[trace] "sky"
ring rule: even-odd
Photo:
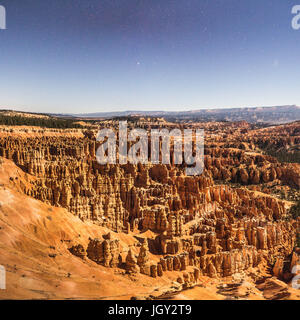
[[[300,105],[300,30],[294,30],[291,26],[293,5],[300,4],[299,0],[114,0],[0,0],[0,4],[6,8],[7,30],[0,30],[0,107],[35,112],[68,113],[79,113],[136,110],[153,110],[178,111],[208,108],[267,106],[295,104]]]

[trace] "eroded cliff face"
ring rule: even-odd
[[[245,123],[231,124],[203,124],[207,133],[205,151],[205,168],[202,175],[193,177],[186,176],[183,166],[157,164],[137,165],[99,165],[95,158],[98,145],[93,134],[76,133],[76,135],[68,134],[58,130],[57,134],[44,134],[37,136],[33,134],[0,134],[0,156],[12,160],[30,180],[30,185],[18,181],[18,177],[11,177],[11,182],[25,194],[52,206],[64,208],[85,223],[92,223],[100,227],[107,228],[117,234],[90,238],[88,243],[77,243],[69,247],[69,252],[80,259],[93,261],[107,268],[123,268],[128,275],[142,274],[152,278],[163,277],[166,272],[179,272],[178,282],[187,286],[198,282],[199,276],[208,276],[214,278],[220,278],[248,272],[262,265],[276,265],[274,273],[281,277],[285,265],[294,251],[296,234],[299,224],[289,217],[288,210],[292,203],[274,196],[271,191],[272,186],[286,187],[297,195],[300,184],[300,168],[298,164],[289,164],[279,163],[275,158],[259,153],[258,138],[260,133],[249,130],[249,125]],[[150,237],[144,236],[133,245],[121,250],[118,235],[144,235],[147,230],[152,232]],[[291,143],[297,143],[297,139],[293,138]]]

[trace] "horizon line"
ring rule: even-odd
[[[260,106],[255,106],[233,107],[206,107],[195,109],[189,109],[184,111],[166,110],[161,109],[159,110],[149,110],[135,109],[131,110],[129,109],[113,111],[101,111],[73,113],[67,113],[47,112],[31,111],[27,111],[21,108],[15,107],[17,108],[11,107],[0,107],[0,112],[7,111],[19,112],[24,113],[40,114],[49,115],[80,115],[102,114],[113,113],[123,113],[130,112],[132,113],[137,112],[141,113],[145,112],[160,113],[182,113],[186,112],[187,113],[200,111],[207,110],[220,110],[241,109],[245,109],[268,108],[278,108],[293,107],[300,108],[300,106],[296,104],[288,104],[284,105],[280,105]]]

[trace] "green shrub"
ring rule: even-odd
[[[279,151],[275,149],[277,148],[268,147],[264,148],[262,145],[261,148],[266,154],[275,158],[280,162],[282,163],[286,162],[287,163],[300,163],[300,152],[298,151],[294,151],[293,153],[289,153],[285,151],[281,150]]]
[[[300,217],[300,202],[299,200],[296,204],[291,207],[290,212],[290,213],[294,219],[297,219],[295,218]]]
[[[296,247],[299,247],[300,249],[300,233],[297,233],[296,242]]]

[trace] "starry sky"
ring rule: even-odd
[[[0,0],[0,4],[6,7],[7,30],[0,30],[0,107],[37,112],[70,113],[135,110],[155,110],[178,111],[208,108],[262,106],[300,104],[300,31],[293,30],[291,26],[292,15],[291,10],[300,0],[99,0]]]

